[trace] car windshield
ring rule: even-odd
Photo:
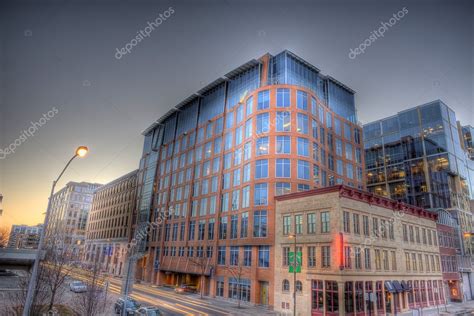
[[[137,303],[136,302],[131,300],[127,300],[126,303],[126,307],[129,308],[135,308],[135,309],[139,307]]]
[[[82,282],[80,281],[75,281],[71,283],[76,286],[82,285]]]
[[[161,315],[159,311],[160,310],[154,309],[152,310],[148,310],[146,315],[149,316],[159,316]]]

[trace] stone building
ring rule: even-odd
[[[101,266],[102,270],[114,275],[122,275],[125,264],[127,253],[127,246],[130,238],[131,222],[131,217],[135,208],[136,199],[137,169],[103,186],[94,192],[91,210],[89,214],[86,232],[85,253],[85,262],[90,265],[94,265],[98,262]]]
[[[368,193],[357,189],[341,185],[276,197],[275,258],[275,310],[292,315],[293,309],[293,292],[296,288],[297,315],[370,315],[379,315],[392,314],[443,303],[445,295],[443,286],[436,223],[436,213]],[[301,266],[301,273],[296,273],[296,283],[293,273],[289,273],[289,266],[293,264],[293,255],[295,244],[297,249],[297,259],[301,252],[302,261],[297,260],[297,269]]]

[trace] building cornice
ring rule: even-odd
[[[338,192],[340,197],[346,198],[376,206],[381,207],[395,211],[398,211],[418,217],[430,219],[436,222],[437,218],[437,213],[428,211],[422,208],[379,196],[369,192],[360,190],[355,188],[343,185],[333,186],[315,189],[278,196],[274,197],[276,201],[283,201],[324,194]]]

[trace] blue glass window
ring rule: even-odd
[[[258,99],[257,110],[268,109],[269,107],[269,90],[263,90],[265,91],[260,91],[258,94]]]
[[[269,113],[262,113],[257,115],[257,120],[256,133],[258,134],[265,133],[269,132]]]
[[[276,139],[276,153],[279,154],[289,154],[291,150],[291,140],[290,136],[277,136]]]
[[[263,160],[258,160],[256,161],[255,176],[256,179],[265,178],[269,177],[268,176],[268,160],[266,159],[261,159]]]
[[[298,160],[298,173],[297,177],[300,179],[310,180],[310,166],[309,162],[302,160]]]
[[[254,200],[254,205],[258,206],[261,205],[267,205],[268,201],[268,196],[267,183],[257,183],[256,185],[255,183]]]
[[[297,91],[297,107],[302,110],[307,110],[308,105],[307,100],[308,100],[307,93],[303,91]]]
[[[279,132],[287,132],[291,130],[291,116],[290,112],[286,111],[282,112],[277,112],[276,115],[276,131]]]
[[[276,159],[276,177],[283,178],[289,178],[290,176],[291,164],[290,159],[285,158],[283,159]]]
[[[268,154],[269,152],[269,141],[268,137],[260,137],[262,138],[258,138],[256,142],[256,156]]]
[[[278,88],[277,91],[277,101],[276,106],[279,107],[289,107],[290,105],[290,90],[287,88]]]
[[[261,211],[255,211],[254,214],[254,222],[253,233],[253,237],[266,237],[267,235],[267,211],[263,210]]]
[[[246,103],[246,115],[248,116],[252,114],[253,112],[253,97],[251,97],[253,96],[249,97]]]
[[[299,133],[308,134],[308,116],[304,114],[300,113],[298,113],[297,116],[297,130]]]
[[[303,156],[309,156],[309,141],[305,138],[301,138],[299,137],[297,142],[298,144],[297,148],[298,147],[297,151],[298,155]]]
[[[269,267],[270,257],[270,251],[269,246],[259,246],[258,255],[258,266],[261,267]]]

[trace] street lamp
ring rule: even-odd
[[[288,236],[288,237],[294,240],[294,246],[293,265],[293,315],[296,316],[296,274],[297,256],[297,248],[296,244],[297,242],[297,238],[296,234],[292,234]]]
[[[29,283],[27,295],[22,315],[25,316],[29,316],[36,286],[37,281],[40,258],[44,241],[45,232],[48,225],[53,196],[56,184],[74,159],[77,157],[85,157],[88,152],[88,148],[85,146],[79,146],[76,150],[74,155],[68,162],[59,175],[55,181],[53,181],[50,194],[44,222],[43,227],[40,234],[40,238],[35,259],[31,276]]]

